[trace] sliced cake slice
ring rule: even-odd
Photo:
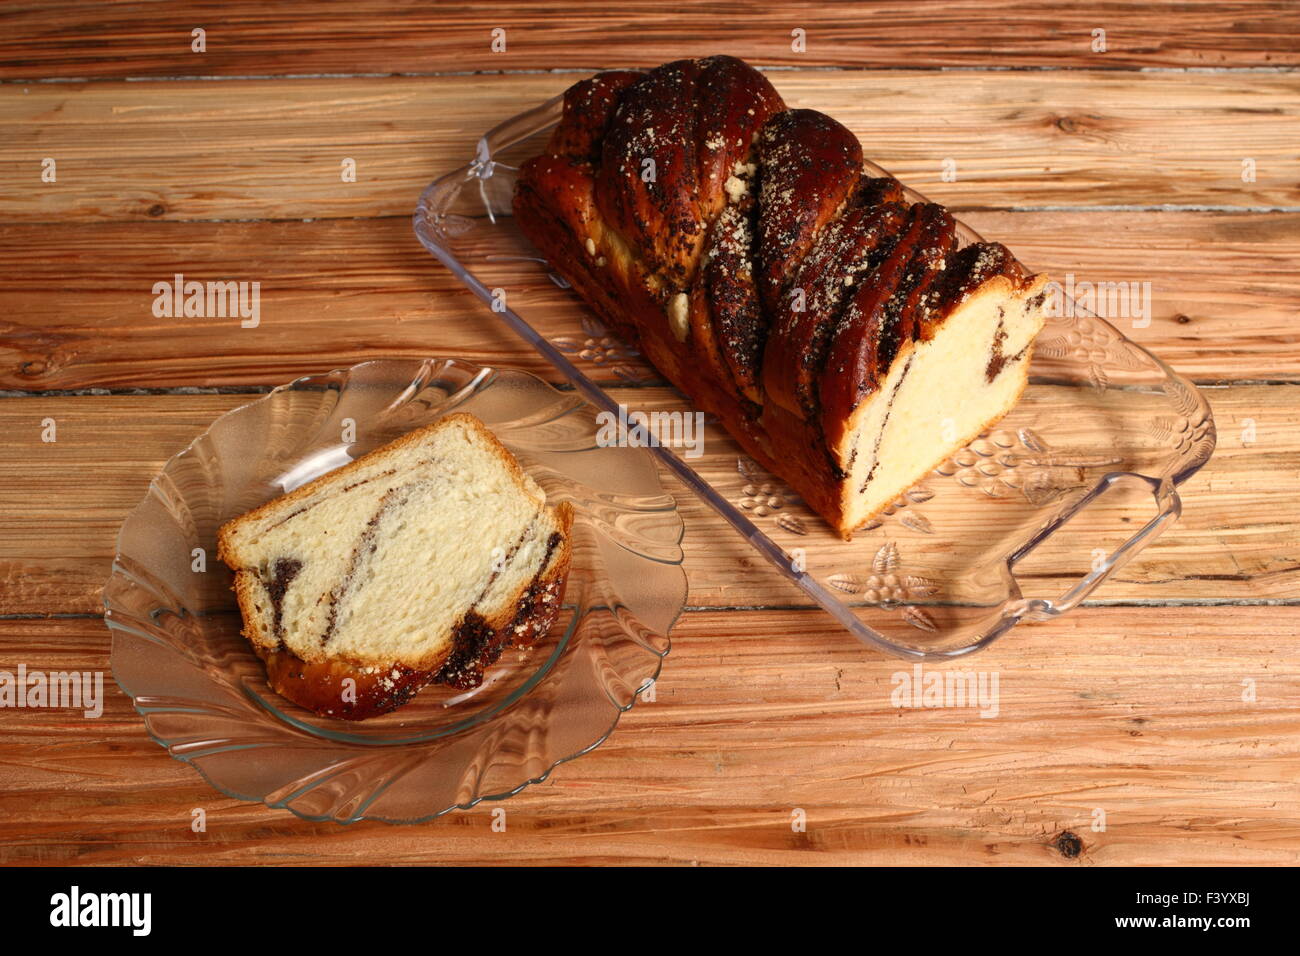
[[[558,612],[570,562],[571,505],[547,506],[545,493],[487,428],[470,414],[451,414],[224,525],[219,532],[219,557],[235,571],[235,589],[247,638],[266,664],[271,687],[296,703],[327,716],[359,720],[394,709],[431,681],[471,689],[508,644],[526,644],[546,632]]]
[[[1026,387],[1033,341],[1043,324],[1047,276],[1030,274],[998,243],[976,243],[948,256],[944,270],[933,276],[912,305],[911,336],[890,345],[893,353],[855,395],[843,392],[838,404],[826,403],[823,412],[840,417],[840,444],[833,448],[848,475],[840,488],[838,529],[845,536],[884,508],[939,463],[1009,411]],[[822,383],[838,381],[828,371]]]
[[[838,324],[823,367],[818,378],[823,431],[830,452],[841,472],[848,473],[857,445],[845,441],[858,418],[857,410],[866,397],[877,392],[881,379],[893,365],[900,350],[914,338],[919,293],[946,267],[946,260],[955,247],[955,222],[943,207],[929,203],[919,203],[911,207],[906,229],[883,264],[860,284]]]

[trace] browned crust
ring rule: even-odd
[[[758,289],[748,257],[753,233],[753,199],[746,196],[741,202],[727,206],[715,221],[711,247],[703,269],[702,279],[692,293],[692,319],[698,314],[703,319],[698,328],[692,325],[692,334],[697,340],[707,334],[709,341],[705,351],[717,354],[722,378],[729,376],[736,390],[757,405],[765,400],[761,384],[761,360],[767,339],[768,327],[760,306]],[[698,307],[693,300],[706,298]]]
[[[907,304],[918,284],[927,279],[933,267],[947,256],[954,241],[955,222],[945,209],[934,204],[917,204],[911,207],[911,224],[879,270],[875,282],[863,284],[863,289],[853,297],[832,337],[818,380],[820,401],[804,410],[810,418],[819,404],[824,434],[832,455],[841,445],[858,404],[875,390],[914,339],[915,316]]]
[[[551,573],[525,586],[496,618],[471,627],[461,620],[447,649],[414,661],[371,660],[321,651],[321,658],[308,662],[282,645],[277,635],[261,633],[255,608],[256,588],[261,587],[257,569],[241,566],[232,538],[240,527],[289,508],[321,490],[345,483],[361,468],[423,439],[431,433],[462,423],[482,437],[522,490],[526,475],[519,463],[494,434],[473,415],[457,411],[406,434],[337,469],[223,524],[218,531],[218,557],[235,572],[233,587],[243,623],[242,633],[266,664],[270,686],[291,700],[322,715],[358,720],[391,710],[405,702],[421,687],[438,679],[447,661],[467,646],[471,630],[491,632],[495,640],[485,643],[476,658],[479,681],[483,667],[490,666],[511,641],[497,633],[507,626],[525,626],[521,634],[545,633],[552,622],[563,593],[571,555],[572,505],[563,501],[554,508],[563,532]],[[551,589],[557,595],[550,609],[538,607],[526,620],[515,620],[515,606],[534,588]],[[343,680],[355,680],[355,702],[343,701]],[[468,676],[474,669],[468,659],[460,670]]]
[[[928,340],[952,312],[978,292],[991,287],[991,283],[998,282],[1009,292],[1034,287],[1036,293],[1046,282],[1045,277],[1031,275],[1001,243],[980,242],[967,246],[953,254],[949,266],[928,288],[917,305],[917,338]]]
[[[737,164],[750,161],[753,151],[753,136],[771,116],[785,109],[784,102],[765,76],[735,57],[720,55],[703,60],[697,86],[696,110],[699,117],[697,152],[699,159],[700,213],[705,222],[711,222],[721,211],[727,200],[724,185]]]
[[[752,384],[718,337],[726,305],[714,303],[707,269],[698,271],[694,286],[680,284],[694,273],[689,255],[666,270],[659,261],[666,250],[646,250],[641,227],[624,231],[625,222],[603,215],[604,204],[590,199],[593,188],[612,199],[624,182],[609,166],[566,165],[549,149],[523,166],[514,198],[518,226],[607,324],[640,348],[645,358],[702,410],[714,414],[753,458],[782,479],[846,539],[854,529],[845,526],[845,473],[832,457],[821,410],[799,407],[792,394],[777,402],[765,380],[774,346],[789,347],[771,325],[760,332],[766,343],[760,374]],[[772,304],[827,224],[864,207],[900,200],[900,187],[892,178],[868,179],[853,165],[861,160],[833,120],[807,110],[774,113],[757,135],[759,194],[807,196],[806,204],[758,210],[753,255],[754,277],[767,323],[775,320]],[[911,351],[911,341],[929,338],[955,308],[977,292],[1001,290],[1015,294],[1044,281],[999,252],[967,277],[922,276],[916,287],[908,286],[898,326],[912,336],[885,349],[897,362]],[[673,336],[665,306],[676,288],[689,292],[691,324],[684,342]],[[796,163],[786,170],[764,167],[761,160],[788,145]],[[654,78],[631,84],[623,94],[640,100],[661,81]],[[884,380],[889,368],[856,369],[856,382]],[[879,278],[872,272],[852,289],[855,296],[871,294],[864,288]],[[583,238],[595,235],[597,254],[582,255]],[[691,73],[680,61],[660,69]],[[704,253],[691,229],[695,260]],[[747,95],[738,87],[717,100]],[[623,115],[617,111],[609,128],[614,134]],[[824,373],[813,398],[826,386]],[[728,115],[739,114],[733,101]]]
[[[856,208],[823,230],[813,248],[801,263],[791,286],[802,288],[807,298],[803,312],[792,312],[789,296],[775,315],[769,340],[774,344],[764,363],[763,379],[769,399],[806,418],[811,419],[821,370],[846,306],[850,308],[863,291],[879,291],[881,271],[899,240],[897,230],[906,220],[909,210],[899,203],[892,202]],[[855,287],[844,283],[854,278],[854,271],[872,263],[871,280]]]
[[[772,113],[785,106],[766,78],[735,57],[716,56],[667,62],[617,90],[617,101],[607,119],[595,121],[605,130],[598,154],[591,149],[594,202],[604,223],[637,251],[650,272],[655,273],[669,294],[686,291],[693,278],[709,225],[725,201],[724,181],[736,162],[749,155],[752,137]],[[573,138],[565,131],[554,138],[547,152],[561,152],[557,145]],[[570,114],[579,108],[567,99],[564,125],[577,122]]]
[[[515,214],[522,229],[557,270],[568,279],[579,296],[613,329],[627,329],[628,342],[638,345],[647,359],[676,387],[691,398],[701,410],[717,415],[729,432],[760,465],[783,480],[846,540],[851,539],[854,528],[846,527],[843,503],[844,479],[836,473],[819,427],[773,402],[764,404],[757,418],[725,384],[699,373],[701,366],[682,359],[662,314],[654,309],[635,309],[636,296],[629,296],[624,306],[615,305],[620,291],[612,271],[592,269],[587,259],[574,255],[572,246],[561,241],[562,232],[539,226],[552,220],[553,210],[541,205],[537,192],[522,188],[515,196]],[[1008,291],[1016,291],[1016,284],[1005,275],[986,280]],[[1039,275],[1033,284],[1041,288],[1047,278]],[[950,449],[936,459],[936,464],[946,457]],[[871,519],[875,514],[863,518],[859,525]]]
[[[695,60],[679,60],[659,67],[623,90],[603,140],[595,197],[601,216],[641,251],[654,271],[662,273],[675,285],[685,287],[705,233],[697,208],[698,170],[696,159],[696,137],[695,86],[701,65]],[[653,162],[653,176],[648,176],[646,162]]]
[[[775,114],[763,128],[758,137],[758,157],[760,165],[760,194],[755,254],[760,292],[770,311],[778,310],[786,283],[823,228],[843,211],[862,177],[862,154],[860,142],[849,130],[829,116],[813,110],[797,109]]]
[[[598,159],[608,123],[617,104],[621,91],[641,78],[642,73],[631,71],[606,71],[572,85],[564,94],[563,121],[551,146],[555,153],[588,162]]]

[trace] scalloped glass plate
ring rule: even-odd
[[[1208,461],[1216,441],[1210,408],[1195,386],[1060,290],[1054,314],[1039,337],[1025,394],[1009,415],[918,483],[846,544],[776,478],[762,470],[720,429],[709,430],[703,456],[688,463],[664,444],[651,449],[661,463],[714,510],[780,574],[737,574],[734,581],[709,584],[726,605],[796,601],[823,607],[864,644],[912,659],[948,659],[980,649],[1019,625],[1067,613],[1178,518],[1181,506],[1177,487]],[[540,153],[563,108],[559,97],[500,123],[480,140],[474,160],[434,181],[422,194],[413,217],[416,236],[467,288],[493,307],[491,314],[530,344],[597,407],[617,414],[618,404],[593,377],[642,385],[663,381],[633,350],[613,339],[515,226],[510,212],[517,170],[524,161]],[[959,223],[962,244],[980,240],[976,232]],[[690,403],[679,396],[664,410],[692,411]]]
[[[380,360],[300,379],[224,415],[165,467],[121,529],[113,569],[104,594],[114,677],[144,717],[149,733],[173,755],[194,765],[213,786],[233,797],[286,808],[310,820],[415,822],[489,799],[501,799],[545,778],[556,765],[598,746],[658,673],[670,630],[686,599],[686,578],[681,566],[683,526],[674,499],[663,491],[653,458],[643,449],[597,445],[595,410],[573,392],[561,392],[525,372],[482,367],[454,359]],[[433,685],[394,713],[356,724],[320,717],[296,706],[269,689],[262,665],[242,636],[229,572],[215,557],[215,534],[221,523],[453,410],[476,414],[512,451],[553,501],[568,500],[576,507],[573,562],[562,611],[549,634],[529,649],[508,649],[480,688],[466,692]]]

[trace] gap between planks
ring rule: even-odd
[[[549,3],[501,2],[486,6],[441,3],[436,9],[360,0],[345,5],[295,2],[292,14],[243,0],[230,0],[215,19],[209,4],[114,4],[89,13],[69,4],[33,5],[9,15],[0,52],[0,75],[172,75],[176,74],[424,72],[488,67],[506,69],[585,69],[652,65],[680,57],[732,52],[757,62],[799,66],[810,61],[837,66],[891,67],[997,65],[1011,67],[1185,68],[1276,67],[1299,63],[1294,12],[1286,2],[1188,2],[1127,5],[1019,0],[888,0],[871,4],[869,15],[853,4],[804,5],[778,2],[679,0],[669,17],[655,4],[615,2],[581,10],[582,16]],[[208,47],[199,54],[191,50],[191,29],[200,24],[208,31]]]
[[[37,398],[0,402],[0,426],[13,453],[0,463],[0,510],[9,515],[0,545],[0,609],[10,614],[99,613],[101,588],[109,573],[118,528],[167,459],[184,448],[220,414],[246,402],[240,396],[184,395],[143,397]],[[1293,477],[1300,472],[1300,407],[1277,387],[1230,387],[1211,397],[1220,425],[1219,447],[1208,466],[1182,486],[1183,514],[1176,524],[1109,580],[1097,597],[1098,605],[1271,606],[1295,600],[1300,572],[1297,527],[1300,499]],[[691,607],[807,606],[799,593],[755,555],[706,505],[672,482],[664,481],[690,531],[684,543]],[[1031,563],[1033,588],[1057,595],[1076,580],[1080,557],[1086,565],[1087,549],[1128,526],[1110,509],[1089,511],[1071,523],[1071,533],[1053,537],[1040,548],[1044,564]],[[696,469],[734,501],[744,496],[730,443],[710,425]],[[893,519],[884,531],[920,564],[940,560],[930,536],[913,533]],[[670,389],[613,390],[615,399],[646,410],[673,406]],[[968,533],[969,517],[935,499],[929,518],[957,538]],[[58,443],[40,443],[41,420],[48,415],[59,423]],[[1238,423],[1248,416],[1258,422],[1255,444],[1246,443]],[[1049,388],[1027,394],[1031,402],[1057,402]],[[759,519],[768,531],[776,516]],[[101,479],[87,482],[88,467]],[[780,539],[804,547],[805,539]]]
[[[6,84],[0,87],[0,198],[8,221],[278,220],[409,215],[423,186],[471,159],[478,136],[500,121],[562,92],[571,76],[503,74],[452,77],[172,83]],[[773,74],[789,105],[820,109],[849,126],[868,143],[867,154],[904,181],[955,209],[1117,206],[1292,208],[1300,207],[1300,191],[1291,175],[1300,123],[1300,85],[1293,74],[1142,74],[1105,72],[825,72],[800,70]],[[40,183],[41,159],[58,160],[59,182]],[[357,182],[341,182],[338,165],[345,156],[357,162]],[[1256,161],[1256,181],[1242,182],[1242,158]],[[956,180],[944,181],[947,160],[956,163]]]
[[[999,674],[999,716],[984,720],[971,708],[898,709],[891,701],[895,675],[909,665],[871,653],[805,614],[703,614],[682,619],[652,701],[638,701],[606,744],[510,799],[511,839],[492,832],[490,804],[417,827],[303,822],[279,811],[226,798],[149,739],[129,700],[107,679],[104,713],[93,726],[55,710],[6,710],[0,753],[9,782],[0,798],[0,854],[12,861],[142,862],[387,859],[394,861],[543,858],[678,859],[687,860],[1067,863],[1051,844],[1064,828],[1081,835],[1086,863],[1300,862],[1300,824],[1295,805],[1299,684],[1296,611],[1243,610],[1229,627],[1214,610],[1180,611],[1177,620],[1124,610],[1100,610],[1046,624],[1033,640],[1008,637],[960,666]],[[0,626],[0,652],[49,670],[108,670],[108,634],[98,623],[40,622]],[[194,806],[208,808],[209,839],[196,838],[188,826]],[[790,833],[791,807],[807,810],[808,837]],[[1108,813],[1104,832],[1089,826],[1098,806]],[[1242,697],[1246,678],[1256,687],[1253,701]]]
[[[8,306],[0,325],[0,388],[20,393],[58,390],[263,387],[373,357],[449,354],[488,364],[518,366],[553,380],[558,377],[535,351],[505,328],[418,244],[405,216],[377,219],[201,224],[65,223],[52,226],[0,225],[0,244],[9,250],[0,274],[0,297]],[[1300,380],[1300,343],[1293,331],[1300,308],[1300,214],[976,212],[962,217],[972,227],[1009,245],[1030,268],[1081,280],[1150,283],[1149,326],[1116,320],[1122,332],[1196,382]],[[153,283],[179,272],[199,280],[243,278],[260,282],[262,324],[248,331],[223,319],[160,319],[152,315]],[[481,262],[475,269],[490,286],[506,288],[519,311],[549,340],[573,338],[583,308],[530,264]],[[586,367],[598,381],[620,385],[616,361]]]

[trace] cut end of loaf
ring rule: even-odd
[[[887,507],[928,472],[1008,413],[1026,387],[1033,341],[1043,323],[1043,276],[1019,288],[1005,276],[996,276],[969,295],[935,331],[932,338],[916,340],[896,358],[880,387],[853,412],[843,445],[833,450],[847,473],[842,485],[837,529],[845,538]]]

